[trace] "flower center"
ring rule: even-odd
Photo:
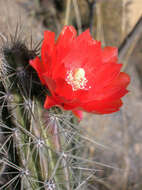
[[[67,72],[67,76],[66,81],[68,84],[72,86],[74,92],[75,91],[81,89],[86,89],[86,85],[88,81],[85,76],[85,72],[83,68],[76,68],[78,69],[71,70]]]

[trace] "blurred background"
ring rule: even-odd
[[[101,41],[103,46],[115,46],[119,48],[119,59],[124,65],[123,70],[131,75],[131,83],[129,86],[129,92],[125,98],[123,98],[124,104],[121,110],[117,113],[109,115],[96,115],[84,113],[84,118],[80,124],[84,132],[86,139],[92,139],[95,143],[85,140],[88,147],[87,156],[102,164],[94,167],[100,170],[93,179],[92,183],[88,185],[88,189],[109,190],[142,190],[142,0],[61,0],[0,0],[0,32],[1,36],[5,37],[10,34],[14,36],[17,26],[20,27],[20,35],[24,37],[27,42],[32,37],[33,44],[41,41],[43,37],[43,31],[47,29],[54,31],[58,36],[64,24],[69,25],[74,25],[78,31],[78,34],[88,28],[90,28],[91,33],[94,38]]]

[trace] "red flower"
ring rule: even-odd
[[[36,70],[41,81],[43,85],[46,85],[49,89],[51,93],[51,96],[47,96],[45,102],[44,107],[48,109],[53,106],[59,106],[67,110],[72,110],[76,114],[80,114],[79,110],[83,110],[83,111],[101,114],[106,114],[118,111],[122,104],[121,97],[125,95],[128,92],[126,88],[130,81],[129,76],[125,73],[120,71],[122,65],[118,63],[117,48],[113,47],[109,47],[101,48],[101,43],[97,41],[92,39],[92,38],[88,29],[77,37],[76,30],[71,26],[65,26],[62,31],[56,42],[55,39],[55,33],[48,30],[44,32],[44,38],[41,50],[41,60],[38,56],[33,60],[30,61],[31,66]]]

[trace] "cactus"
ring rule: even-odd
[[[16,35],[4,43],[1,49],[0,78],[1,78],[0,85],[0,133],[1,137],[0,156],[0,190],[6,189],[37,190],[35,189],[44,190],[70,190],[75,189],[77,190],[83,187],[93,174],[94,170],[85,168],[87,161],[81,157],[81,155],[83,148],[84,139],[81,135],[81,132],[77,126],[78,122],[71,112],[66,112],[56,107],[46,111],[43,107],[44,98],[47,93],[49,93],[40,83],[38,78],[35,72],[29,64],[29,60],[35,57],[38,53],[37,48],[29,50],[29,49],[23,40],[22,41],[18,35]],[[85,176],[88,175],[90,170],[89,178]]]

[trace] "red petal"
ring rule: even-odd
[[[51,71],[50,68],[51,70],[52,55],[55,43],[55,33],[47,30],[47,31],[44,32],[44,39],[42,44],[41,53],[41,58],[44,66],[44,70],[46,73],[47,71],[49,75]]]
[[[72,112],[79,120],[80,122],[83,118],[83,114],[82,111],[78,110],[73,110]]]
[[[115,79],[117,80],[113,80],[115,81],[111,84],[114,84],[118,86],[121,85],[121,87],[127,87],[130,82],[130,76],[127,74],[123,72],[120,72],[119,76],[117,76],[119,77]]]
[[[56,64],[52,65],[52,76],[53,78],[57,78],[61,76],[64,77],[65,75],[65,70],[64,65],[62,61],[63,59],[67,54],[72,47],[72,43],[75,38],[77,33],[75,29],[73,28],[75,27],[69,26],[65,26],[59,36],[56,43],[56,51],[55,49],[56,58],[54,55],[54,61],[52,61]]]
[[[75,39],[72,45],[72,47],[68,54],[67,55],[63,60],[65,66],[68,70],[78,68],[84,68],[84,69],[89,71],[90,73],[93,72],[94,68],[96,68],[97,65],[100,64],[101,60],[101,47],[100,43],[92,39],[91,34],[90,36],[89,30],[87,30],[84,32]]]
[[[117,78],[120,73],[120,70],[122,66],[122,64],[109,63],[107,64],[106,64],[102,66],[100,64],[100,68],[98,68],[98,70],[93,74],[95,75],[91,77],[94,77],[92,78],[94,81],[94,86],[97,90],[104,87],[108,85],[116,78]]]
[[[115,112],[119,110],[122,105],[122,102],[119,98],[118,100],[112,101],[93,101],[89,103],[83,105],[82,107],[84,111],[95,113],[102,114],[106,114]]]
[[[119,76],[109,85],[107,87],[100,89],[97,93],[96,91],[96,96],[98,100],[101,99],[99,100],[103,99],[107,99],[112,100],[120,98],[125,95],[128,91],[127,92],[126,88],[130,82],[130,79],[129,75],[128,75],[125,73],[121,72]]]
[[[102,52],[102,57],[103,63],[106,63],[111,62],[116,63],[118,59],[118,49],[114,47],[105,47]]]
[[[62,103],[62,107],[66,110],[76,110],[82,108],[79,106],[79,102],[77,101],[73,101],[75,102],[66,103]]]
[[[76,40],[76,44],[77,42],[79,44],[84,42],[88,44],[95,43],[93,44],[97,43],[97,41],[93,39],[90,33],[90,30],[88,29],[86,30],[79,35]]]
[[[57,105],[57,102],[52,98],[54,97],[48,96],[47,96],[45,101],[44,104],[44,108],[47,109],[51,108],[53,106]]]
[[[48,109],[54,106],[57,106],[65,109],[66,110],[72,110],[76,108],[77,108],[78,104],[78,102],[73,102],[67,103],[67,101],[66,101],[60,97],[56,96],[47,96],[44,104],[44,108]]]
[[[120,73],[120,69],[122,65],[120,64],[110,63],[102,66],[96,71],[87,75],[86,76],[86,77],[89,82],[90,83],[88,83],[91,88],[86,91],[82,92],[79,97],[80,101],[83,102],[88,102],[93,100],[102,99],[104,99],[100,96],[105,96],[104,90],[105,92],[105,87],[107,88],[106,93],[111,93],[111,88],[108,89],[107,87],[117,78]]]
[[[54,81],[50,78],[48,77],[48,73],[44,73],[43,76],[45,83],[45,84],[49,89],[52,94],[54,94],[56,86],[55,81]]]
[[[75,36],[76,38],[77,33],[74,27],[72,26],[64,26],[64,27],[61,32],[57,40],[56,44],[59,48],[59,46],[62,47],[66,47],[67,43],[70,41],[74,40]]]
[[[36,70],[40,79],[42,83],[42,84],[46,84],[45,83],[43,76],[44,69],[43,65],[40,60],[39,57],[34,58],[36,59],[30,60],[30,62],[29,62],[32,67]]]
[[[56,81],[56,90],[55,91],[58,96],[63,97],[64,101],[69,101],[74,99],[75,97],[75,93],[72,89],[71,85],[68,85],[65,81],[64,79],[60,78],[59,77]]]

